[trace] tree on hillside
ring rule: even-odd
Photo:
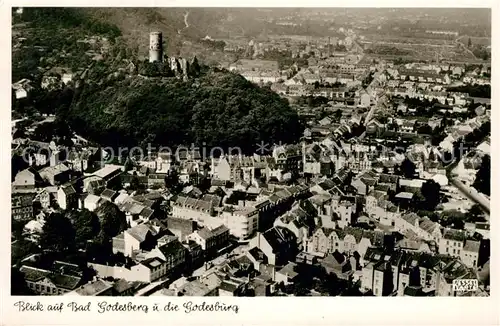
[[[37,244],[29,240],[24,239],[20,239],[15,242],[15,245],[11,245],[11,264],[20,266],[22,258],[23,259],[30,255],[39,253],[40,249]]]
[[[316,287],[316,290],[321,293],[330,296],[335,296],[339,294],[340,290],[342,290],[339,283],[340,283],[338,277],[333,273],[327,273],[323,268],[322,273],[323,274],[318,283]]]
[[[121,232],[125,230],[127,226],[126,218],[123,212],[120,211],[116,205],[107,201],[95,211],[97,216],[99,219],[101,227],[99,236],[103,239],[109,239],[117,235]]]
[[[75,230],[70,220],[62,214],[56,213],[52,213],[46,220],[42,229],[43,233],[41,234],[39,243],[42,248],[48,250],[55,252],[64,252],[73,250],[75,247]]]
[[[480,192],[484,194],[489,196],[490,194],[491,163],[490,155],[485,155],[482,159],[481,165],[476,175],[476,178],[472,186]]]
[[[198,61],[197,57],[195,56],[192,62],[189,66],[188,71],[188,75],[191,77],[198,77],[200,74],[201,68]]]
[[[335,118],[335,122],[340,122],[340,120],[342,117],[342,111],[341,109],[337,109],[334,113],[333,115]]]
[[[170,191],[175,193],[176,192],[181,188],[181,184],[180,184],[178,172],[174,170],[172,170],[166,175],[165,180],[165,185]]]
[[[22,221],[12,218],[11,221],[11,232],[14,238],[14,239],[19,240],[23,239],[23,233],[25,224],[26,226],[26,221]]]
[[[402,162],[399,168],[399,170],[400,174],[406,178],[414,178],[416,171],[416,166],[414,162],[407,158],[405,158]]]
[[[470,36],[468,39],[468,44],[467,45],[469,49],[472,45],[472,42]]]
[[[447,210],[449,211],[444,211],[441,215],[440,220],[440,224],[444,227],[451,227],[455,229],[464,229],[464,226],[465,214],[457,210]]]
[[[420,126],[417,128],[417,132],[420,134],[432,135],[433,130],[431,126],[427,124],[423,124],[425,125]]]
[[[133,166],[133,164],[129,156],[128,155],[124,164],[124,168],[125,172],[127,172],[131,170],[132,170]]]
[[[427,180],[422,186],[421,193],[424,199],[423,206],[422,208],[428,211],[434,211],[437,205],[439,204],[440,200],[440,185],[433,180]]]
[[[74,211],[70,213],[70,219],[72,220],[75,231],[75,237],[76,243],[81,244],[85,244],[88,240],[92,240],[99,234],[100,226],[99,220],[97,216],[92,212],[86,209],[81,210],[83,211]]]
[[[53,127],[51,123],[43,123],[36,126],[33,132],[33,134],[32,138],[39,141],[44,142],[49,142],[53,139],[54,133]]]
[[[466,213],[466,218],[467,222],[471,222],[473,223],[480,222],[484,222],[486,221],[483,210],[481,208],[478,204],[474,204],[469,210],[467,214]]]
[[[139,179],[138,176],[134,175],[131,180],[130,183],[129,189],[132,190],[143,190],[145,187],[141,184]]]

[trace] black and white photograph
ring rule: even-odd
[[[96,7],[11,7],[11,155],[10,292],[11,296],[240,297],[490,297],[491,96],[492,8],[374,8]],[[238,309],[229,302],[219,300],[211,311]]]

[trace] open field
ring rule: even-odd
[[[399,57],[410,59],[423,60],[436,60],[436,54],[438,54],[440,60],[452,60],[456,61],[467,60],[474,60],[476,59],[472,54],[461,47],[453,46],[441,46],[422,44],[381,44],[377,43],[371,44],[365,44],[361,43],[365,46],[365,53],[375,57],[383,57],[387,58],[392,57],[396,58]]]
[[[491,38],[487,37],[472,37],[465,35],[458,38],[457,41],[462,43],[465,45],[469,44],[468,43],[469,38],[470,38],[473,45],[482,45],[487,46],[491,45]]]
[[[444,36],[436,37],[436,35],[423,33],[419,33],[414,36],[410,35],[384,34],[372,34],[364,35],[364,39],[358,42],[365,48],[365,53],[371,56],[388,59],[393,59],[400,58],[404,60],[415,60],[434,61],[438,55],[440,60],[453,61],[460,61],[467,62],[476,60],[474,55],[453,37],[449,36]],[[480,40],[485,38],[471,38]]]
[[[362,42],[369,43],[385,43],[408,44],[415,44],[438,45],[452,45],[455,43],[453,38],[435,38],[421,37],[424,35],[417,37],[406,37],[393,35],[375,34],[370,34],[365,36],[364,34],[365,38]]]

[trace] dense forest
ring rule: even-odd
[[[106,86],[90,83],[77,91],[71,107],[67,111],[63,108],[57,112],[59,117],[67,121],[74,130],[104,145],[115,147],[144,145],[148,143],[173,146],[181,144],[187,145],[191,144],[222,147],[237,146],[247,153],[255,150],[255,144],[262,141],[270,143],[296,141],[303,130],[297,115],[289,106],[287,102],[269,90],[255,86],[240,76],[228,72],[210,70],[199,78],[186,81],[173,78],[155,79],[142,79],[137,77],[120,80]]]

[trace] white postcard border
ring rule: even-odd
[[[498,300],[498,235],[491,238],[491,296],[482,298],[408,298],[403,297],[389,298],[365,297],[361,298],[339,297],[278,298],[178,297],[43,297],[10,297],[10,154],[10,62],[11,6],[171,6],[180,7],[195,6],[286,7],[327,7],[331,6],[350,7],[374,6],[381,7],[492,7],[492,85],[500,85],[499,75],[495,65],[499,60],[499,5],[497,1],[412,1],[406,0],[392,1],[388,0],[370,1],[353,0],[347,1],[285,1],[281,0],[265,1],[157,1],[116,0],[104,2],[84,0],[58,1],[31,0],[13,1],[0,0],[0,22],[2,29],[0,36],[2,46],[1,57],[2,99],[3,107],[0,120],[1,144],[1,212],[4,222],[0,229],[2,242],[0,248],[2,261],[0,274],[2,282],[0,288],[1,300],[0,325],[67,325],[71,324],[90,325],[158,324],[179,325],[245,324],[266,325],[352,325],[361,324],[384,325],[499,325]],[[101,314],[97,312],[97,303],[101,301],[152,305],[157,302],[162,306],[169,302],[180,304],[181,312],[121,312]],[[14,305],[19,299],[35,303],[39,301],[45,306],[62,302],[66,304],[72,301],[83,303],[91,302],[94,307],[92,313],[80,312],[72,313],[66,306],[62,312],[18,312]],[[219,302],[225,305],[236,304],[239,309],[237,315],[233,312],[200,312],[184,313],[182,304],[189,301],[198,303],[207,302]],[[492,167],[498,162],[499,136],[497,129],[492,127]],[[493,107],[499,107],[499,91],[492,87],[492,97]],[[499,232],[495,214],[492,214],[491,230],[493,234]],[[492,182],[492,198],[498,198],[497,182]],[[497,110],[492,109],[493,124],[500,123]],[[493,212],[500,210],[500,203],[493,199],[491,203]],[[494,167],[491,172],[493,181],[499,180],[499,172]]]

